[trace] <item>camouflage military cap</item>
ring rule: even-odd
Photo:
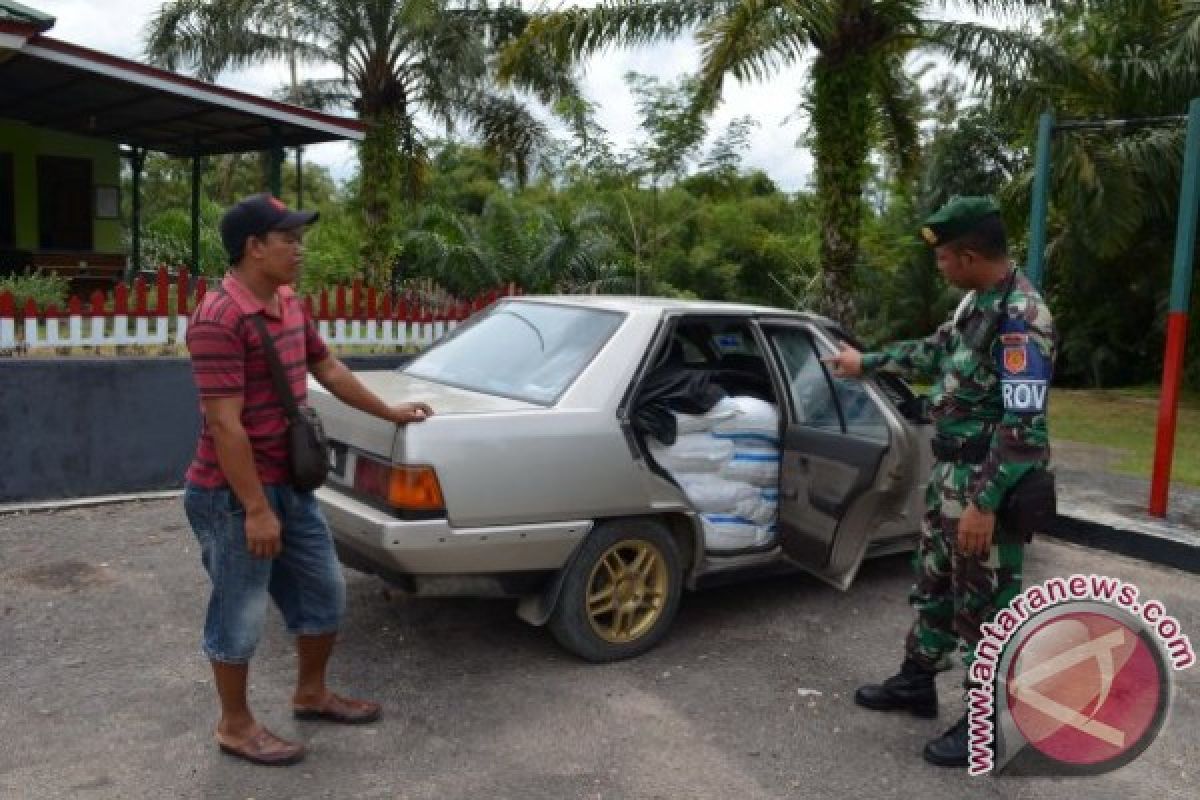
[[[920,233],[925,242],[932,247],[943,245],[971,231],[981,222],[990,217],[999,215],[999,207],[990,197],[956,197],[932,215],[926,219]]]

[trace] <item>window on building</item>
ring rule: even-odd
[[[16,243],[14,167],[12,154],[0,152],[0,249],[14,248]]]
[[[92,162],[86,159],[50,156],[41,156],[37,161],[39,228],[39,247],[49,250],[88,251],[93,249]]]

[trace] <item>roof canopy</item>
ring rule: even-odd
[[[37,31],[42,32],[54,26],[55,18],[11,0],[0,0],[0,20],[6,19],[33,25]]]
[[[43,36],[47,18],[21,18],[19,13],[31,11],[7,0],[0,0],[0,116],[38,126],[180,156],[243,152],[305,145],[332,140],[362,140],[364,128],[362,123],[229,89]]]

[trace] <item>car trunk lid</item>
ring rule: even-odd
[[[435,436],[437,427],[450,422],[455,416],[533,410],[541,407],[527,402],[440,384],[393,370],[355,372],[358,379],[369,389],[390,405],[421,400],[431,406],[435,415],[432,420],[410,428],[398,426],[345,405],[313,380],[309,385],[309,403],[319,414],[331,444],[336,448],[345,446],[386,459],[404,460],[406,434],[428,427],[421,435]]]

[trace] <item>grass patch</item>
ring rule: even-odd
[[[1049,422],[1052,441],[1068,441],[1102,446],[1126,451],[1127,455],[1114,464],[1115,471],[1148,479],[1151,475],[1158,414],[1158,387],[1136,387],[1116,390],[1052,390]],[[1200,487],[1200,394],[1191,393],[1182,397],[1177,423],[1173,465],[1171,476],[1173,483]]]

